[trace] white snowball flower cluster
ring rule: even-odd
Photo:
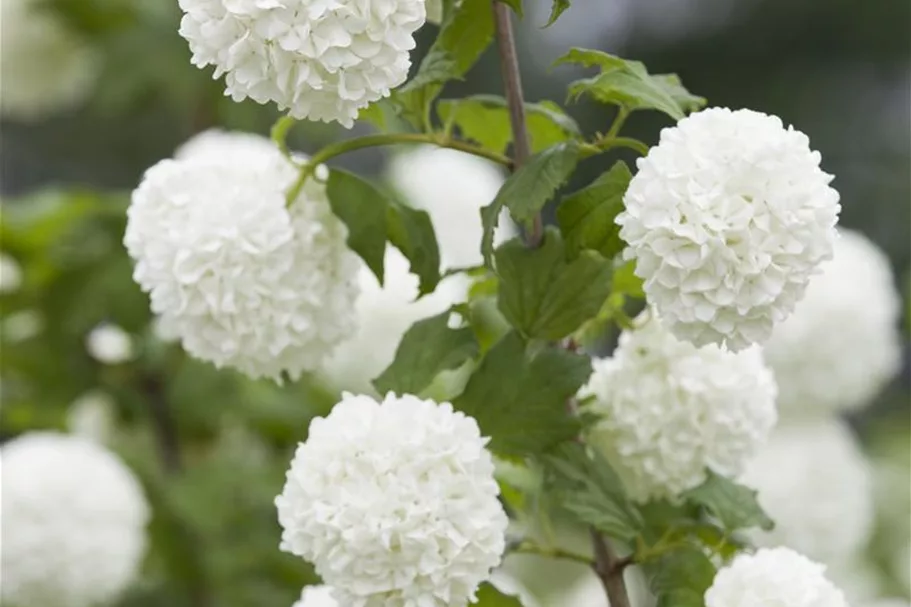
[[[358,259],[346,245],[347,228],[333,215],[323,185],[310,179],[290,209],[286,208],[286,192],[298,173],[276,148],[267,148],[254,140],[245,153],[237,142],[231,153],[218,153],[218,146],[174,160],[165,160],[150,168],[132,198],[124,242],[135,263],[134,279],[150,294],[153,313],[160,315],[159,328],[163,335],[179,336],[184,348],[194,357],[237,369],[253,377],[280,378],[283,371],[295,380],[303,371],[317,368],[334,347],[353,333]]]
[[[783,415],[798,416],[826,414],[860,408],[868,403],[898,371],[901,361],[901,341],[898,327],[901,301],[895,286],[888,258],[877,246],[861,234],[844,230],[836,242],[833,260],[823,264],[823,274],[814,278],[792,316],[776,327],[765,348],[766,358],[775,373],[780,389],[779,405]]]
[[[508,520],[499,502],[492,460],[475,420],[453,410],[451,405],[390,394],[381,404],[369,397],[346,394],[329,415],[312,421],[307,441],[299,445],[287,475],[286,485],[275,501],[283,530],[281,548],[311,561],[324,581],[331,586],[339,603],[348,607],[465,607],[502,557]]]
[[[335,600],[331,588],[327,586],[322,585],[320,586],[310,586],[303,588],[300,599],[293,604],[292,607],[339,607],[339,603]]]
[[[108,323],[104,323],[94,328],[88,335],[86,339],[86,348],[89,354],[96,360],[105,364],[117,364],[129,361],[134,357],[135,351],[132,337],[119,326]]]
[[[0,602],[11,607],[93,607],[113,600],[137,578],[146,545],[146,524],[151,514],[140,484],[129,469],[112,453],[88,440],[54,433],[38,432],[24,435],[8,443],[1,449],[3,500]]]
[[[197,134],[179,147],[175,152],[174,157],[179,160],[194,157],[237,157],[242,159],[253,156],[271,154],[276,146],[271,140],[257,134],[245,132],[230,131],[214,128]]]
[[[22,271],[20,266],[16,260],[11,256],[5,253],[0,252],[0,294],[6,294],[14,292],[20,288],[22,283]]]
[[[693,114],[661,132],[660,143],[638,162],[638,170],[624,198],[625,210],[615,219],[628,246],[623,256],[636,259],[636,275],[644,279],[644,290],[674,334],[697,345],[725,344],[734,351],[768,339],[774,325],[788,317],[820,263],[831,257],[839,208],[839,194],[828,185],[832,178],[819,168],[820,155],[810,150],[807,136],[792,128],[785,130],[779,118],[747,110],[712,108]]]
[[[741,481],[758,491],[758,501],[776,523],[775,529],[768,532],[756,532],[755,541],[768,546],[787,545],[815,560],[834,565],[852,557],[868,539],[873,521],[872,473],[859,447],[847,427],[836,418],[782,426],[773,432],[768,442],[749,463]]]
[[[0,56],[0,79],[3,83],[3,93],[0,97],[0,114],[14,119],[33,120],[77,104],[85,99],[91,91],[100,70],[100,56],[38,0],[3,0],[0,4],[0,20],[3,24],[2,52]]]
[[[488,161],[463,152],[429,146],[421,146],[395,156],[389,167],[389,178],[392,185],[411,206],[428,212],[438,240],[443,268],[462,268],[480,265],[483,261],[480,249],[482,234],[481,209],[493,200],[504,182],[504,177],[498,167]],[[501,215],[495,235],[495,243],[503,242],[517,235],[517,231],[509,218],[507,211]]]
[[[731,563],[716,574],[713,584],[705,594],[705,607],[849,607],[843,594],[825,575],[825,567],[787,548],[760,549],[754,554],[739,554]]]
[[[179,0],[184,13],[179,32],[189,42],[193,64],[199,67],[215,65],[214,78],[226,75],[227,92],[236,102],[249,98],[259,103],[275,102],[281,110],[288,110],[294,118],[339,122],[350,129],[361,108],[388,95],[391,90],[405,81],[410,65],[409,51],[415,47],[414,33],[425,21],[425,0],[338,0],[331,2],[307,2],[300,0]]]
[[[765,439],[777,420],[775,405],[776,388],[771,371],[765,366],[758,347],[735,353],[713,345],[698,348],[673,336],[658,318],[652,318],[643,324],[639,317],[640,328],[624,332],[612,357],[594,361],[592,378],[580,393],[581,397],[594,397],[586,407],[602,419],[591,429],[590,442],[604,453],[623,479],[631,496],[637,500],[675,496],[704,482],[707,468],[725,476],[736,476]]]

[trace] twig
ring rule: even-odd
[[[517,554],[529,554],[559,559],[565,560],[569,560],[585,564],[589,566],[594,566],[594,562],[590,557],[561,549],[541,546],[533,543],[522,542],[511,551]]]
[[[631,605],[623,576],[624,571],[627,566],[631,565],[633,561],[631,557],[619,558],[609,543],[596,530],[592,529],[591,534],[592,542],[595,555],[595,563],[593,567],[606,591],[611,607],[627,607]]]
[[[175,473],[180,471],[182,467],[182,460],[180,450],[180,445],[175,423],[163,391],[163,386],[158,378],[151,376],[146,376],[143,381],[143,386],[147,395],[153,420],[154,430],[163,466],[167,473]]]

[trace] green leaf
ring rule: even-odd
[[[442,122],[458,126],[463,137],[477,142],[487,149],[503,154],[512,140],[512,132],[508,104],[503,97],[485,94],[472,96],[461,99],[441,100],[437,106],[437,111]],[[545,100],[538,103],[525,103],[526,124],[531,144],[532,151],[536,153],[563,141],[582,138],[577,123],[570,117],[555,103]]]
[[[562,13],[570,7],[570,0],[552,0],[553,2],[551,12],[548,21],[544,27],[548,27],[555,23]]]
[[[555,341],[566,337],[596,315],[611,292],[611,264],[597,253],[585,251],[572,263],[567,263],[563,243],[559,231],[552,227],[547,229],[542,246],[532,250],[525,246],[520,239],[514,239],[499,247],[495,254],[496,266],[499,277],[499,308],[510,323],[525,336]]]
[[[643,283],[642,279],[635,275],[636,260],[631,260],[621,265],[613,271],[613,292],[638,299],[644,299]]]
[[[627,540],[636,538],[643,523],[639,510],[628,499],[621,481],[607,461],[598,453],[577,442],[564,442],[542,457],[546,471],[545,488],[555,496],[557,503],[577,517],[580,522],[594,527],[611,537]]]
[[[642,62],[625,60],[601,51],[575,48],[558,60],[557,64],[573,63],[588,67],[596,66],[600,68],[600,74],[594,77],[575,81],[569,85],[569,99],[576,99],[583,95],[587,95],[602,103],[617,104],[630,110],[645,109],[658,110],[677,120],[682,119],[687,112],[702,107],[705,103],[705,99],[690,94],[682,85],[675,74],[650,75]]]
[[[477,602],[473,604],[477,607],[524,607],[519,598],[507,595],[501,592],[489,582],[485,582],[479,588],[477,594]]]
[[[705,554],[697,548],[686,547],[669,553],[646,569],[650,574],[649,586],[658,599],[657,607],[704,607],[704,594],[713,583],[716,568]]]
[[[574,256],[584,249],[591,249],[599,252],[607,259],[611,259],[623,250],[624,244],[619,235],[619,228],[614,221],[616,217],[623,209],[623,197],[633,176],[624,162],[618,161],[612,168],[587,187],[564,198],[556,210],[557,221],[565,238],[568,251]]]
[[[551,147],[535,155],[520,169],[512,174],[506,181],[493,201],[481,210],[483,230],[482,243],[482,252],[486,263],[490,265],[493,248],[493,236],[501,210],[505,206],[509,208],[515,220],[524,223],[530,222],[557,190],[569,179],[579,159],[580,148],[574,141],[568,141]]]
[[[427,212],[405,206],[392,199],[387,199],[386,232],[388,239],[409,261],[412,273],[419,277],[419,295],[432,293],[441,279],[440,270],[440,254],[432,223]]]
[[[404,335],[397,349],[393,363],[372,383],[382,395],[391,391],[400,394],[420,394],[441,372],[459,367],[467,361],[476,357],[479,352],[479,347],[471,328],[450,329],[447,324],[451,313],[447,312],[416,322]]]
[[[571,416],[567,409],[567,401],[587,380],[591,372],[591,360],[587,357],[552,346],[545,346],[534,352],[529,352],[520,336],[513,332],[503,337],[487,354],[470,379],[464,391],[453,403],[455,408],[475,418],[485,436],[491,437],[490,448],[498,454],[519,456],[541,452],[562,441],[574,437],[580,429],[580,422]]]
[[[332,211],[348,228],[347,245],[361,257],[382,285],[384,278],[384,258],[386,243],[386,212],[388,201],[385,195],[370,183],[353,174],[343,170],[332,169],[327,184],[327,193]]]
[[[684,499],[703,507],[723,525],[725,529],[730,531],[757,526],[765,530],[771,530],[774,526],[773,520],[767,515],[759,504],[757,498],[757,492],[709,470],[709,476],[703,484],[683,494]]]

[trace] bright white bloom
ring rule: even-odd
[[[782,426],[774,431],[766,445],[749,464],[741,482],[758,490],[758,501],[776,523],[775,529],[769,532],[756,531],[754,540],[766,546],[787,545],[815,560],[829,564],[838,564],[851,557],[868,539],[873,521],[872,480],[870,468],[848,428],[836,418]]]
[[[316,369],[335,346],[353,333],[358,259],[345,243],[347,229],[331,212],[323,185],[310,179],[289,211],[284,194],[298,173],[276,149],[253,146],[248,153],[198,154],[178,160],[164,160],[148,170],[140,186],[133,193],[124,243],[136,263],[134,278],[151,296],[152,311],[161,316],[159,329],[166,335],[179,335],[185,350],[198,358],[237,369],[253,377],[279,378],[283,371],[295,380],[304,370]]]
[[[214,78],[226,75],[226,93],[236,101],[251,98],[259,103],[273,102],[296,118],[340,123],[350,129],[361,108],[388,95],[391,89],[405,82],[411,63],[408,52],[415,47],[414,33],[425,21],[424,0],[335,0],[331,2],[306,2],[302,0],[179,0],[184,13],[179,32],[190,44],[193,64],[199,67],[215,65]]]
[[[224,158],[229,156],[243,158],[260,155],[270,154],[278,148],[271,140],[256,134],[239,131],[228,131],[214,128],[199,133],[180,146],[175,152],[174,157],[179,160],[193,157]]]
[[[765,348],[765,355],[776,376],[780,391],[779,404],[783,415],[793,416],[826,414],[859,408],[869,403],[898,370],[901,362],[901,342],[898,328],[901,302],[895,286],[888,258],[876,245],[859,233],[843,230],[835,244],[834,259],[824,264],[822,275],[814,278],[792,316],[776,327]]]
[[[339,604],[333,596],[332,589],[328,586],[320,585],[322,586],[310,586],[303,588],[301,598],[292,605],[292,607],[339,607]]]
[[[629,244],[624,257],[636,259],[636,274],[644,279],[644,290],[674,334],[698,345],[726,343],[731,350],[740,350],[768,338],[774,325],[789,316],[819,264],[831,257],[839,208],[839,194],[828,185],[832,178],[819,169],[820,154],[810,150],[808,137],[792,128],[785,130],[779,118],[747,110],[712,108],[693,114],[661,132],[660,143],[638,162],[638,170],[624,198],[625,210],[615,220],[622,228],[619,236]]]
[[[756,554],[739,554],[731,563],[716,574],[712,587],[707,591],[705,597],[706,607],[849,607],[843,593],[825,577],[825,567],[787,548],[760,549]]]
[[[776,388],[771,371],[765,366],[758,347],[735,353],[713,345],[697,348],[690,343],[676,339],[657,318],[652,318],[637,330],[624,332],[612,357],[594,361],[591,379],[579,396],[593,398],[587,409],[602,418],[591,430],[590,441],[604,453],[624,480],[630,495],[637,500],[675,496],[704,482],[710,469],[724,476],[736,476],[765,439],[777,420],[775,405]],[[642,324],[645,314],[636,321]]]
[[[0,96],[0,113],[13,119],[33,120],[77,104],[85,99],[91,91],[100,70],[100,56],[55,16],[52,10],[37,0],[3,0],[0,4],[0,21],[4,25],[0,53],[0,80],[3,84],[3,92]]]
[[[16,260],[11,256],[4,253],[0,253],[0,294],[5,294],[15,292],[20,288],[22,281],[22,271],[20,266]]]
[[[389,166],[389,178],[394,188],[401,193],[411,206],[428,212],[438,239],[443,268],[463,268],[479,265],[483,262],[480,250],[482,231],[480,210],[494,199],[504,181],[504,176],[497,167],[488,161],[463,152],[429,146],[422,146],[396,156]],[[500,217],[499,226],[495,234],[495,242],[500,243],[518,234],[505,211]]]
[[[118,364],[131,360],[135,354],[133,341],[132,337],[119,326],[108,323],[104,323],[94,328],[88,335],[86,339],[86,349],[93,358],[102,363],[109,364]]]
[[[393,360],[396,349],[406,331],[417,321],[443,312],[453,304],[463,300],[467,294],[467,283],[459,276],[453,276],[441,282],[432,294],[419,298],[419,278],[411,273],[408,260],[396,249],[390,246],[386,249],[384,285],[380,286],[376,275],[363,263],[358,276],[360,291],[355,308],[358,328],[354,336],[340,345],[322,368],[322,376],[333,388],[371,394],[374,390],[371,383]]]
[[[286,486],[276,499],[279,521],[283,528],[281,549],[313,562],[317,572],[333,589],[339,603],[348,607],[464,607],[500,560],[505,546],[506,516],[500,504],[492,459],[473,419],[453,410],[449,403],[439,404],[408,395],[400,397],[390,394],[381,404],[369,397],[346,394],[326,418],[317,418],[311,423],[307,442],[300,444],[287,474]]]
[[[46,432],[37,432],[24,435],[6,444],[1,450],[3,499],[2,524],[2,584],[0,590],[1,604],[19,607],[92,607],[112,601],[137,577],[146,544],[145,526],[151,514],[140,484],[129,469],[112,453],[93,442],[81,438]]]
[[[67,416],[67,427],[72,434],[103,444],[108,440],[113,429],[116,404],[112,397],[107,393],[99,390],[92,390],[81,395],[69,405]]]

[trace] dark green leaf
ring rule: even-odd
[[[334,168],[330,173],[327,186],[327,193],[333,213],[348,227],[347,245],[361,257],[377,278],[382,286],[384,278],[384,258],[386,243],[386,218],[388,198],[372,184],[349,172]]]
[[[619,228],[614,221],[616,217],[623,209],[623,197],[632,177],[631,173],[625,163],[618,161],[612,168],[587,187],[564,198],[557,209],[557,221],[566,240],[566,247],[573,256],[584,249],[590,249],[600,252],[606,259],[611,259],[623,250],[624,244],[619,235]]]
[[[593,526],[610,537],[626,540],[634,539],[642,526],[642,519],[636,507],[629,501],[621,481],[607,461],[599,454],[576,442],[565,442],[542,457],[547,472],[545,488],[553,493],[559,503],[582,523]]]
[[[689,501],[703,507],[723,525],[729,531],[752,527],[759,527],[765,530],[771,530],[774,526],[774,522],[764,511],[757,501],[757,492],[713,472],[709,471],[708,479],[700,486],[685,493],[683,497]]]
[[[552,0],[553,3],[550,15],[548,21],[544,27],[550,27],[562,14],[566,10],[570,7],[570,0]]]
[[[427,212],[413,209],[390,199],[388,203],[386,215],[386,230],[389,242],[399,249],[409,261],[412,273],[419,277],[419,294],[423,295],[433,292],[440,279],[440,254],[432,223]]]
[[[524,607],[519,598],[507,595],[501,592],[489,582],[484,582],[477,591],[477,602],[473,604],[477,607]]]
[[[495,251],[496,266],[499,277],[499,308],[511,324],[525,336],[555,341],[566,337],[596,315],[611,292],[611,264],[597,253],[585,251],[572,263],[567,263],[563,243],[559,231],[552,227],[547,229],[542,246],[531,250],[518,239],[510,240]]]
[[[504,455],[522,455],[538,453],[577,434],[581,424],[567,410],[566,402],[587,380],[591,372],[591,363],[588,357],[568,352],[556,347],[546,346],[534,353],[526,351],[525,343],[517,333],[509,333],[493,346],[469,380],[464,392],[453,403],[455,407],[476,419],[484,435],[491,437],[490,449]]]
[[[444,371],[457,368],[467,361],[478,356],[479,346],[470,328],[450,329],[447,322],[451,313],[447,312],[417,322],[406,332],[397,348],[394,361],[373,383],[381,395],[391,391],[400,394],[419,394],[432,383],[435,377]]]
[[[535,155],[520,169],[512,174],[503,185],[494,200],[481,210],[483,228],[482,247],[485,263],[490,264],[493,247],[493,234],[501,211],[504,206],[509,208],[514,219],[519,222],[528,223],[541,209],[557,190],[569,179],[579,159],[580,148],[575,142],[569,141],[551,147]]]
[[[669,553],[647,568],[650,575],[650,588],[658,599],[657,607],[704,607],[704,596],[714,579],[716,568],[705,554],[697,548],[682,548]]]

